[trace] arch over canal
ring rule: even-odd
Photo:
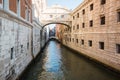
[[[71,22],[70,21],[68,22],[53,22],[47,23],[42,26],[42,28],[43,30],[45,26],[52,24],[61,24],[67,26],[70,30],[71,26]]]

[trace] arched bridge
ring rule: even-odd
[[[72,24],[70,16],[70,12],[72,12],[66,8],[63,7],[59,5],[55,5],[51,7],[50,7],[45,10],[40,14],[41,16],[40,15],[41,20],[40,20],[42,24],[43,28],[48,25],[51,24],[62,24],[68,26],[70,28]]]

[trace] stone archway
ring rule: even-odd
[[[51,23],[47,23],[42,26],[42,28],[43,30],[45,26],[52,24],[61,24],[67,26],[69,28],[71,28],[71,23],[69,22],[49,22]]]

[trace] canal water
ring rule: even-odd
[[[34,64],[32,64],[32,65],[22,77],[21,80],[120,80],[120,77],[119,77],[115,75],[110,71],[97,64],[93,62],[92,62],[84,57],[73,53],[76,53],[64,47],[58,43],[54,41],[50,41],[47,46],[43,53],[41,53],[41,56],[40,56],[36,59]]]

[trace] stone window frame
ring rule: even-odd
[[[85,13],[85,9],[83,9],[82,12],[83,16]]]
[[[65,16],[66,15],[61,15],[61,18],[64,18]]]
[[[29,42],[27,42],[27,48],[29,51]]]
[[[21,49],[21,53],[23,53],[23,45],[20,45]]]
[[[79,43],[79,39],[76,39],[76,43]]]
[[[93,20],[90,20],[89,22],[89,26],[92,27],[93,27]]]
[[[84,45],[84,39],[81,39],[81,45]]]
[[[90,10],[91,12],[94,8],[94,4],[92,4],[94,3],[90,4]]]
[[[77,14],[77,18],[79,18],[79,11]]]
[[[50,16],[49,14],[50,18],[54,18],[53,17],[52,13]]]
[[[106,23],[106,18],[104,14],[102,15],[100,15],[100,25],[105,25]]]
[[[88,40],[88,44],[91,48],[93,43],[92,40]]]
[[[106,0],[101,0],[100,4],[102,5],[106,4]]]
[[[73,16],[73,21],[75,18],[75,16]]]
[[[120,44],[116,44],[116,53],[120,54]]]
[[[79,29],[79,24],[77,24],[77,29]]]
[[[120,9],[117,9],[117,22],[120,22]]]
[[[99,44],[99,49],[104,50],[105,48],[105,43],[102,41],[100,41]]]
[[[83,21],[82,26],[82,28],[85,28],[85,23]]]
[[[10,57],[11,61],[14,57],[13,58],[14,51],[14,47],[12,47],[10,52],[11,52]]]
[[[70,37],[70,41],[71,43],[71,39]]]

